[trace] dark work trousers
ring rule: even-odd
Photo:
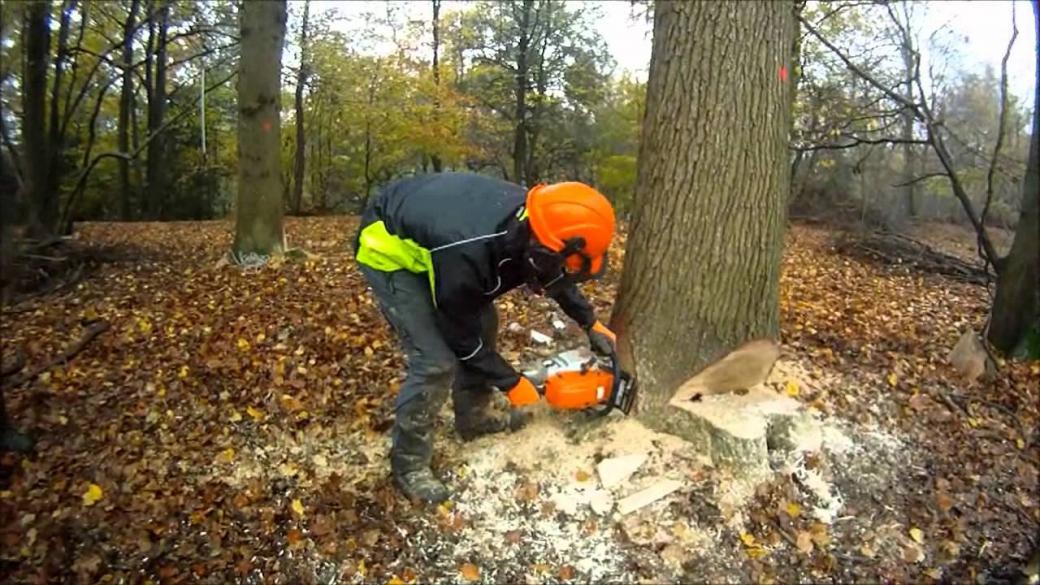
[[[382,312],[399,339],[407,362],[406,378],[400,388],[395,405],[395,422],[392,433],[391,463],[395,474],[429,466],[432,454],[433,427],[436,416],[443,405],[451,387],[456,427],[464,426],[468,421],[480,416],[491,401],[493,389],[482,376],[466,367],[449,348],[436,324],[436,310],[433,304],[427,275],[405,271],[383,272],[361,265],[360,269],[371,287]],[[495,351],[498,322],[497,311],[491,302],[480,314],[484,343]]]

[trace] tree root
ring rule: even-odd
[[[110,324],[106,321],[96,321],[87,325],[85,330],[80,339],[68,347],[61,355],[57,356],[46,363],[26,373],[15,376],[9,380],[3,380],[4,385],[8,387],[16,387],[26,382],[34,379],[56,365],[67,362],[77,355],[95,338],[110,328]]]
[[[22,370],[26,363],[24,351],[18,349],[12,362],[8,364],[0,366],[0,378],[5,378],[14,374]]]

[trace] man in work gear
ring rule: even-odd
[[[446,500],[449,492],[430,470],[433,422],[451,388],[456,429],[464,440],[519,427],[523,420],[516,408],[536,403],[541,398],[531,381],[522,376],[496,352],[497,313],[492,301],[522,284],[553,298],[565,313],[586,329],[593,350],[605,353],[612,351],[615,337],[600,321],[575,284],[602,276],[607,266],[607,253],[615,227],[614,211],[604,196],[589,186],[574,182],[540,185],[530,189],[489,177],[462,173],[441,173],[408,178],[389,185],[374,198],[364,212],[355,245],[356,258],[386,318],[402,342],[408,363],[407,374],[396,401],[391,466],[395,482],[408,496],[432,503]],[[505,392],[513,408],[507,420],[492,416],[489,409],[494,389]]]

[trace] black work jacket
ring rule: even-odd
[[[430,252],[435,279],[432,295],[436,308],[438,326],[447,344],[466,366],[485,376],[489,383],[503,390],[511,389],[519,380],[519,373],[481,338],[480,312],[496,298],[528,281],[523,256],[530,240],[530,228],[523,212],[527,191],[519,185],[480,175],[463,173],[437,173],[407,178],[390,184],[371,200],[362,216],[359,232],[372,223],[381,220],[389,233],[399,238],[412,240]],[[596,320],[592,307],[574,284],[568,284],[552,297],[566,314],[587,330]]]

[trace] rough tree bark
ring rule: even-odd
[[[655,6],[653,42],[634,211],[620,291],[611,322],[619,335],[619,354],[623,364],[637,376],[642,386],[640,412],[652,424],[667,417],[665,406],[677,388],[693,374],[747,340],[778,335],[778,288],[790,169],[787,146],[791,115],[788,77],[795,30],[792,6],[784,2],[727,3],[659,2]]]
[[[284,241],[282,210],[282,180],[280,169],[280,72],[286,24],[286,0],[266,2],[245,2],[240,9],[241,52],[238,83],[238,190],[236,216],[236,235],[233,249],[240,262],[248,255],[269,256],[283,251]]]
[[[133,46],[136,17],[139,5],[139,0],[132,0],[126,21],[124,21],[122,59],[123,71],[118,126],[118,147],[120,152],[126,153],[130,151],[130,135],[131,113],[134,104],[133,95]],[[126,159],[119,159],[119,170],[121,194],[121,219],[127,221],[131,219],[131,204],[132,198],[130,178],[130,161]]]
[[[306,141],[304,121],[304,109],[303,96],[309,68],[307,46],[310,0],[305,1],[300,37],[300,45],[301,55],[295,91],[295,117],[296,145],[294,167],[292,202],[293,213],[298,215],[301,211],[303,190],[303,184],[305,173],[305,155]]]
[[[440,83],[439,60],[440,34],[440,23],[439,19],[441,3],[441,0],[432,0],[433,15],[432,18],[433,51],[432,60],[432,74],[436,92],[439,91]],[[442,160],[435,154],[431,156],[431,162],[433,166],[434,172],[440,173],[443,169]],[[440,105],[439,100],[435,102],[434,116],[439,115]]]
[[[58,212],[58,202],[50,186],[50,159],[47,137],[46,114],[50,37],[50,2],[46,0],[27,5],[24,35],[26,50],[23,103],[23,137],[26,175],[22,190],[27,212],[27,224],[30,235],[42,238],[53,233]]]
[[[1037,328],[1040,317],[1040,289],[1037,284],[1040,277],[1040,139],[1040,92],[1034,92],[1033,126],[1026,172],[1023,184],[1021,212],[1010,252],[1003,262],[1003,268],[999,273],[988,335],[989,342],[1004,352],[1012,352],[1032,328]],[[1033,0],[1034,25],[1040,34],[1040,2]],[[1036,79],[1040,82],[1040,63],[1037,63]]]

